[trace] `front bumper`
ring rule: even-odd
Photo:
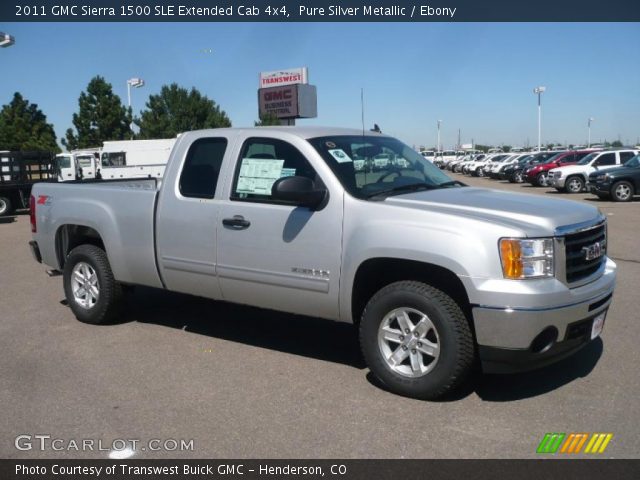
[[[557,177],[549,175],[549,184],[553,187],[562,189],[565,185],[566,178],[564,177]]]
[[[549,364],[572,354],[590,341],[591,324],[596,316],[607,311],[611,303],[616,277],[616,267],[614,262],[608,260],[603,275],[591,283],[572,289],[567,288],[566,303],[555,306],[532,307],[532,305],[544,305],[549,301],[550,295],[543,293],[528,293],[520,302],[528,307],[509,307],[475,306],[473,310],[474,326],[480,359],[484,371],[488,373],[503,373],[533,369]],[[520,295],[510,295],[512,301]],[[588,332],[584,335],[577,335],[576,332]],[[496,292],[496,298],[500,297],[500,292]],[[557,293],[553,297],[558,298]]]
[[[586,187],[589,192],[595,194],[606,195],[610,195],[611,185],[609,182],[599,182],[595,183],[591,181],[587,183]]]

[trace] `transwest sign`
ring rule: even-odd
[[[298,84],[308,84],[308,74],[307,67],[301,67],[299,68],[286,69],[260,73],[259,88],[265,88]]]

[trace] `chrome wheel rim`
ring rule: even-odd
[[[0,199],[0,215],[4,214],[6,212],[7,208],[7,203],[2,199]]]
[[[99,299],[100,293],[97,275],[93,267],[87,263],[80,262],[74,266],[71,275],[71,285],[74,301],[83,308],[89,309],[95,306]]]
[[[568,188],[571,192],[576,193],[580,192],[582,188],[582,183],[577,179],[571,179],[568,184]]]
[[[631,190],[628,185],[623,184],[616,186],[615,193],[616,197],[621,200],[626,200],[630,197],[631,193]]]
[[[548,181],[547,176],[546,174],[542,174],[538,177],[538,181],[540,185],[541,186],[547,186]]]
[[[434,325],[427,315],[415,309],[403,307],[392,310],[383,319],[378,330],[378,345],[383,359],[391,370],[400,375],[412,378],[422,377],[432,371],[437,364],[440,353],[440,343],[438,333]]]

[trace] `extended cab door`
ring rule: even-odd
[[[218,272],[224,300],[302,314],[337,319],[339,310],[338,300],[342,235],[343,200],[341,192],[330,195],[323,206],[315,210],[275,200],[271,195],[271,187],[278,178],[285,176],[304,176],[312,179],[317,187],[324,187],[324,182],[303,151],[311,152],[312,147],[300,138],[289,140],[273,138],[250,137],[239,143],[235,166],[227,184],[228,191],[222,204],[218,224]]]
[[[156,217],[156,239],[158,267],[165,286],[170,290],[216,299],[222,298],[218,279],[216,275],[216,254],[217,232],[220,204],[220,187],[224,160],[233,139],[222,135],[214,137],[204,135],[199,138],[176,142],[159,196]]]

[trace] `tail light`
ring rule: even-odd
[[[36,233],[37,231],[36,218],[36,202],[35,197],[31,194],[29,204],[31,229],[32,233]]]

